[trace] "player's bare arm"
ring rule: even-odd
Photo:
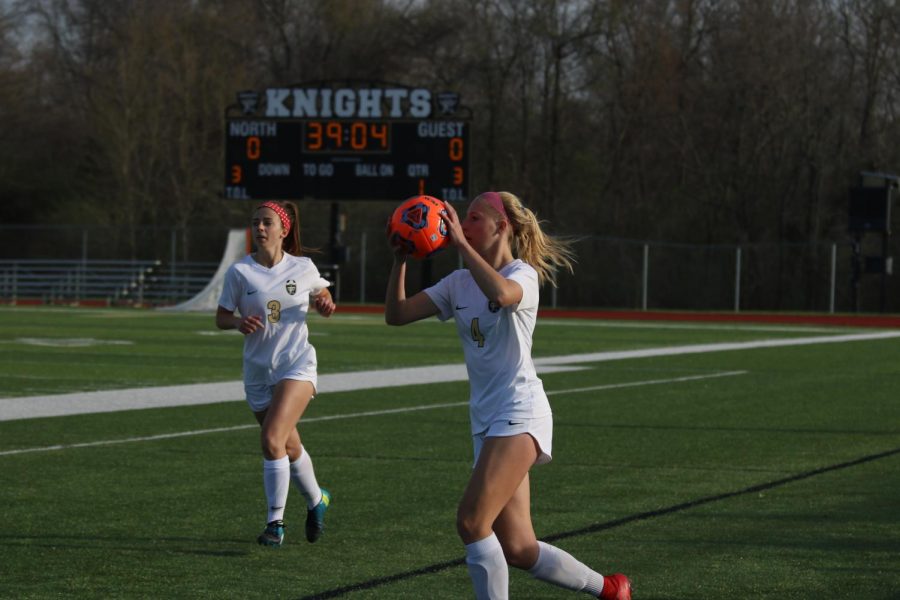
[[[524,295],[521,285],[515,281],[505,278],[480,255],[472,250],[471,255],[463,253],[463,259],[476,283],[488,299],[501,307],[512,305],[519,303]]]
[[[429,317],[437,314],[438,310],[435,304],[425,292],[421,291],[410,298],[406,298],[405,285],[405,278],[407,258],[404,254],[398,251],[395,256],[387,288],[385,304],[385,322],[389,325],[403,325]]]
[[[330,292],[331,291],[326,288],[314,296],[314,304],[317,311],[323,317],[329,317],[336,311],[336,305]]]
[[[446,212],[442,217],[447,225],[449,236],[479,287],[488,299],[502,307],[515,304],[521,301],[523,294],[521,286],[516,282],[503,277],[498,270],[509,257],[499,257],[495,258],[496,266],[490,263],[476,251],[466,238],[457,212],[449,203],[445,202]],[[503,224],[508,227],[508,222]]]
[[[238,329],[242,334],[247,335],[264,328],[261,317],[252,315],[245,317],[237,315],[221,306],[218,306],[215,318],[216,327],[223,330]]]

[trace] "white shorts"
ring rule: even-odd
[[[526,433],[530,435],[537,443],[539,448],[539,454],[534,464],[539,465],[545,464],[551,461],[552,455],[553,415],[531,419],[517,419],[509,420],[505,419],[494,422],[484,431],[473,435],[474,457],[473,465],[477,463],[484,440],[488,437],[506,437]]]
[[[274,393],[275,385],[261,384],[250,384],[244,383],[245,399],[253,412],[260,412],[266,410],[271,403],[272,397]],[[313,397],[315,397],[316,383],[316,379],[303,375],[294,375],[284,378],[286,379],[302,381],[309,381],[313,386]]]

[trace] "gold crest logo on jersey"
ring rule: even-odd
[[[294,295],[297,290],[297,285],[295,280],[291,279],[286,281],[285,288],[289,295]]]

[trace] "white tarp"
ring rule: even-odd
[[[177,305],[159,308],[159,310],[186,312],[215,312],[224,284],[224,277],[229,267],[247,254],[247,229],[233,229],[229,232],[223,256],[216,272],[204,289],[188,300]]]

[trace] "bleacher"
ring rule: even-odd
[[[144,306],[170,306],[189,300],[204,289],[214,276],[219,265],[213,262],[188,262],[166,263],[159,260],[72,260],[0,259],[0,304],[85,304],[115,306],[121,305]],[[336,299],[340,299],[340,273],[337,265],[319,265],[321,275],[333,283],[332,292]]]
[[[0,302],[11,304],[32,303],[58,304],[153,305],[169,304],[190,298],[205,286],[215,271],[217,263],[189,263],[165,264],[158,260],[84,260],[1,259],[0,264]]]

